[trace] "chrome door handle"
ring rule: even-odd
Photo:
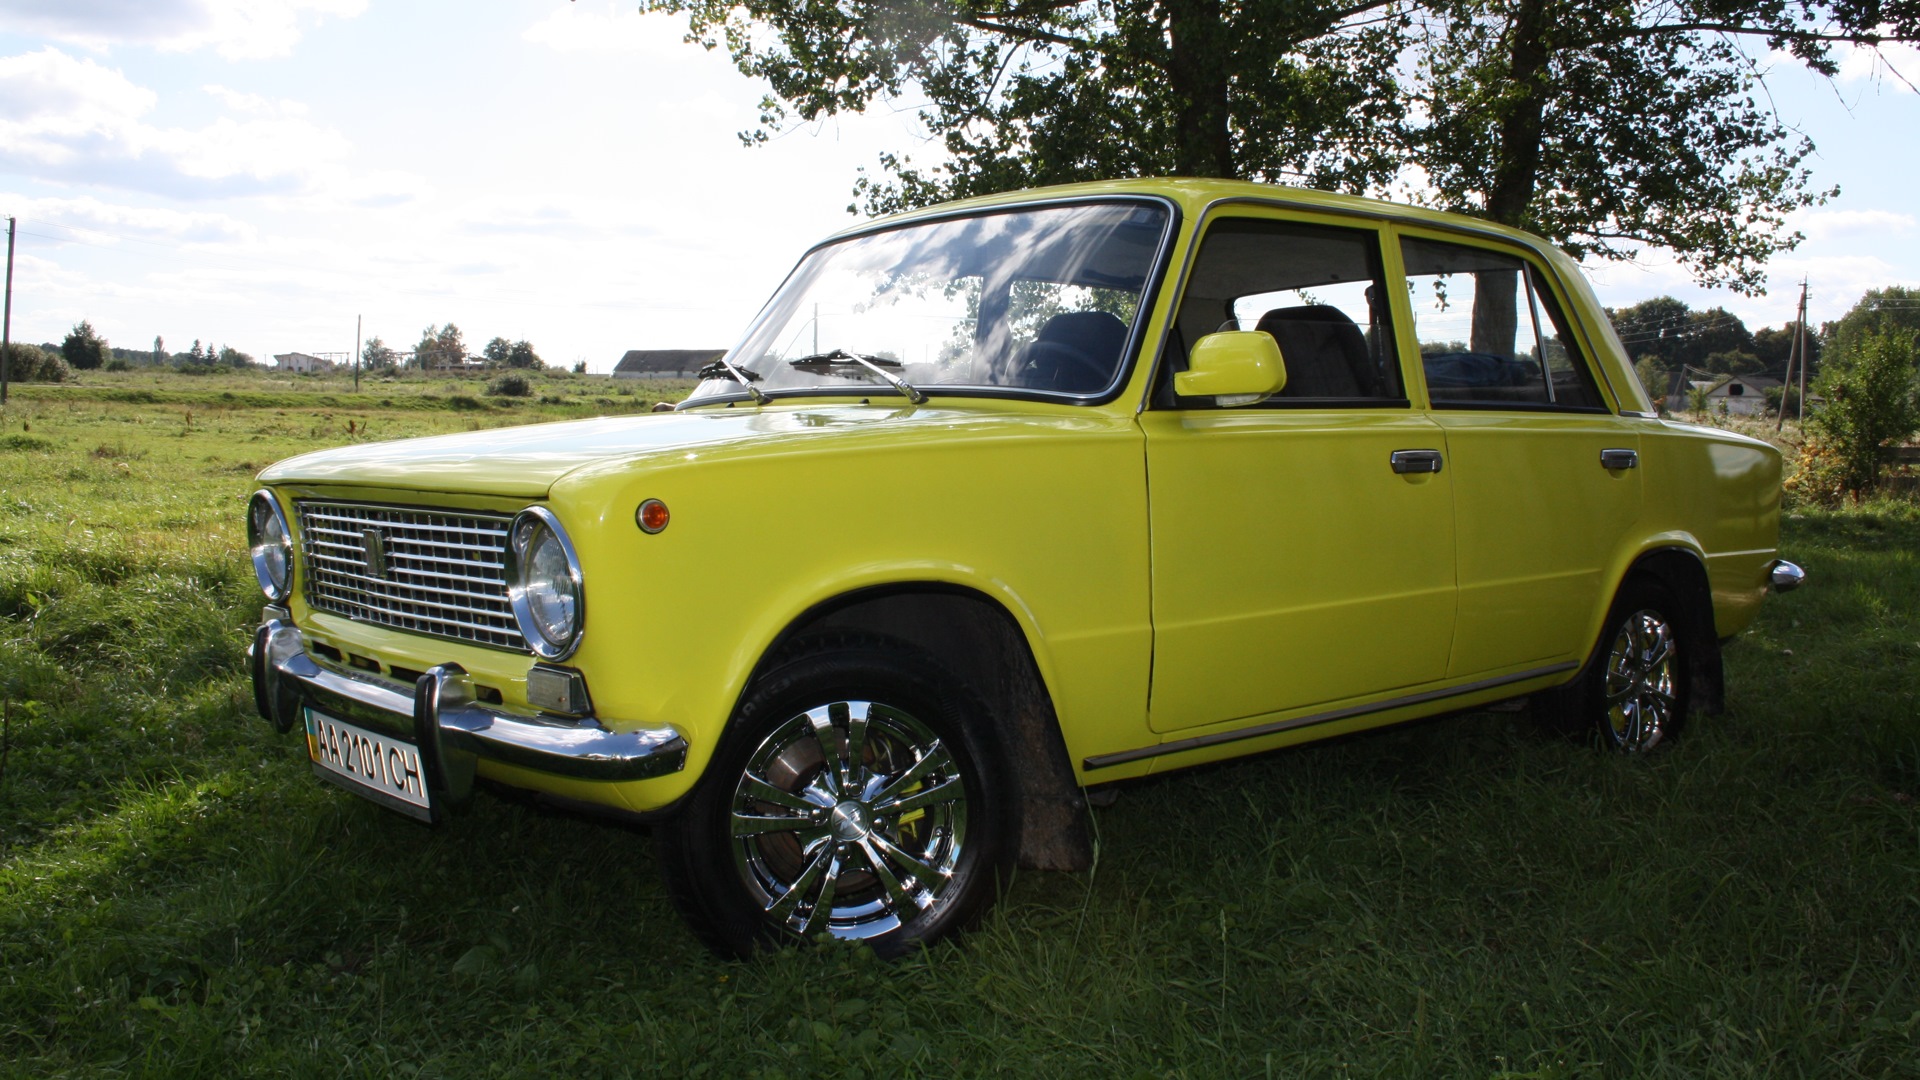
[[[1390,456],[1390,461],[1393,471],[1400,474],[1415,473],[1439,473],[1442,467],[1442,456],[1439,451],[1427,449],[1393,451]]]
[[[1631,469],[1637,467],[1638,461],[1637,451],[1630,449],[1603,449],[1600,453],[1600,462],[1603,467],[1609,470]]]

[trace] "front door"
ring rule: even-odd
[[[1376,230],[1237,215],[1211,222],[1178,309],[1166,367],[1183,368],[1186,346],[1216,329],[1265,330],[1278,340],[1289,377],[1281,393],[1254,404],[1177,398],[1165,387],[1141,419],[1146,437],[1150,505],[1154,652],[1149,720],[1161,733],[1243,720],[1431,683],[1446,675],[1455,617],[1453,483],[1440,426],[1409,406],[1388,312]]]

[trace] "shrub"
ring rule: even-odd
[[[509,373],[493,380],[487,387],[487,393],[494,396],[525,397],[532,393],[531,385],[524,375],[517,373]]]
[[[10,382],[64,382],[70,375],[69,367],[60,355],[32,345],[12,344],[9,349],[8,378]]]
[[[1796,484],[1811,497],[1836,499],[1841,492],[1857,501],[1875,487],[1885,452],[1920,430],[1920,385],[1914,373],[1915,343],[1912,333],[1896,328],[1864,333],[1846,350],[1830,357],[1814,387],[1827,403],[1808,418],[1809,446],[1802,459],[1807,478],[1795,477]],[[1828,475],[1816,482],[1816,473],[1824,470]]]

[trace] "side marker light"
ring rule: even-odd
[[[640,503],[636,511],[635,518],[639,528],[647,534],[658,534],[666,528],[670,520],[670,513],[666,505],[659,500],[650,498]]]

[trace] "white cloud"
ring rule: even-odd
[[[122,44],[145,45],[168,51],[188,51],[210,47],[231,60],[287,55],[303,33],[326,17],[355,17],[366,9],[367,0],[9,0],[0,14],[0,29],[38,35],[93,48]]]
[[[237,120],[226,116],[198,129],[157,127],[143,119],[157,103],[157,95],[90,59],[77,59],[49,46],[37,52],[0,59],[0,168],[54,180],[84,182],[188,197],[298,191],[311,186],[318,174],[348,155],[351,148],[344,136],[293,115],[281,115]]]
[[[1810,285],[1809,321],[1816,324],[1841,317],[1868,289],[1917,284],[1911,267],[1902,267],[1876,254],[1850,252],[1841,244],[1810,244],[1795,252],[1778,256],[1768,263],[1767,295],[1753,297],[1699,287],[1683,266],[1664,253],[1639,263],[1595,263],[1584,267],[1604,305],[1619,308],[1662,294],[1678,298],[1696,310],[1723,307],[1742,319],[1748,329],[1787,325],[1795,316],[1802,279]],[[1833,211],[1835,217],[1858,217],[1864,225],[1876,212]],[[1818,248],[1827,253],[1811,253],[1808,248]]]
[[[26,159],[50,166],[72,161],[86,146],[117,141],[123,131],[155,106],[158,95],[89,60],[76,60],[49,46],[37,52],[0,59],[0,158]]]
[[[23,226],[45,233],[47,239],[70,239],[107,247],[126,242],[155,242],[172,244],[249,243],[257,236],[253,225],[223,213],[197,211],[191,212],[106,202],[92,197],[31,199],[12,195],[4,196],[7,206],[22,219]]]
[[[1879,209],[1811,209],[1794,216],[1791,225],[1806,235],[1808,242],[1823,241],[1841,237],[1882,238],[1911,232],[1920,222],[1911,214]]]
[[[269,99],[260,95],[242,92],[218,85],[208,84],[201,89],[221,101],[229,110],[256,115],[304,116],[308,111],[306,104],[284,99]]]
[[[1839,318],[1856,303],[1866,291],[1896,284],[1910,286],[1920,283],[1912,275],[1912,267],[1900,267],[1877,255],[1841,253],[1828,255],[1786,256],[1775,259],[1769,266],[1770,282],[1776,302],[1783,307],[1797,303],[1798,289],[1803,277],[1810,285],[1810,322],[1815,323]],[[1783,322],[1792,316],[1774,316],[1773,322]]]
[[[663,55],[689,49],[684,42],[687,27],[676,18],[663,15],[648,17],[638,14],[628,5],[579,3],[557,6],[549,15],[527,28],[521,39],[565,53],[602,53]]]
[[[1839,79],[1843,82],[1872,81],[1896,91],[1914,92],[1920,85],[1920,46],[1897,42],[1889,42],[1876,48],[1841,45],[1837,47],[1840,58]]]
[[[415,173],[392,170],[376,170],[368,172],[349,172],[329,175],[326,184],[326,196],[339,202],[361,209],[376,209],[397,206],[428,199],[434,194],[434,188],[427,179]]]

